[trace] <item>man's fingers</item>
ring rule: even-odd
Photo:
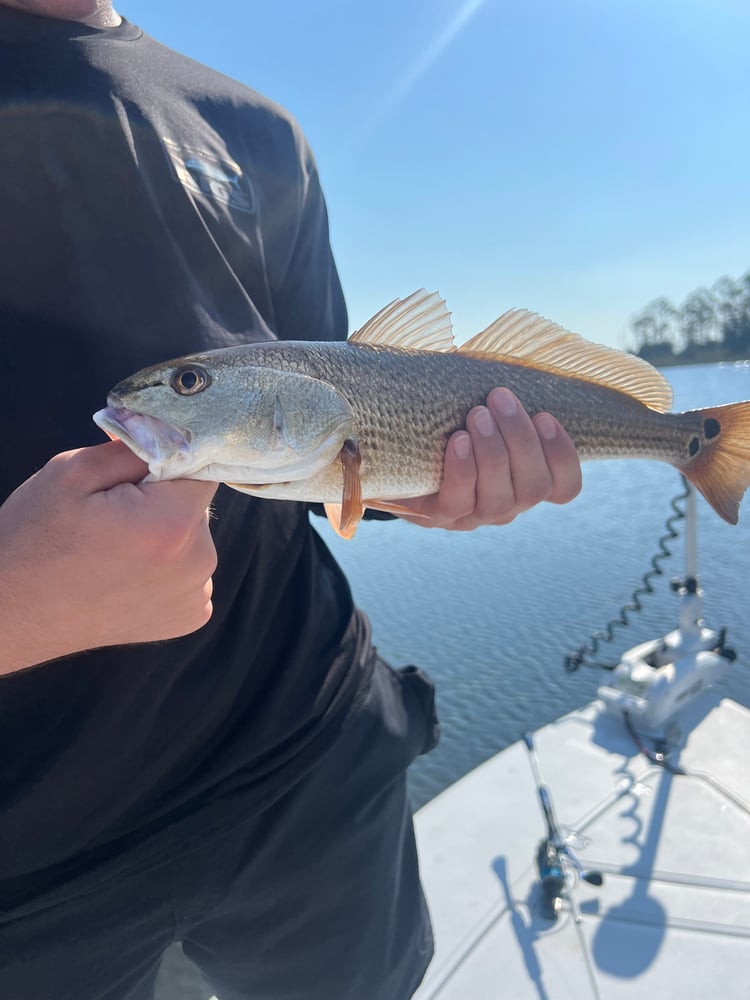
[[[148,472],[148,465],[137,457],[126,445],[118,441],[112,441],[106,443],[63,453],[54,457],[49,464],[50,469],[72,481],[81,493],[87,495],[108,490],[122,483],[139,483]]]
[[[508,451],[509,463],[516,513],[526,509],[548,498],[553,491],[553,481],[536,427],[515,396],[508,389],[496,389],[488,396],[488,406],[497,423]]]
[[[216,482],[189,480],[173,480],[155,483],[141,483],[148,472],[148,466],[120,441],[113,441],[107,443],[64,453],[54,457],[48,465],[54,475],[62,476],[71,492],[84,496],[91,496],[95,494],[106,494],[110,503],[129,502],[122,494],[134,485],[141,484],[138,488],[143,497],[150,497],[155,489],[161,492],[153,497],[162,509],[169,509],[177,519],[183,513],[195,511],[202,512],[209,506],[217,488]]]
[[[154,491],[158,491],[159,498],[162,502],[175,504],[176,510],[187,509],[204,510],[209,506],[218,487],[217,483],[208,481],[196,480],[182,480],[178,479],[154,483],[144,483],[140,488],[143,493],[149,496],[154,495]]]
[[[538,414],[532,419],[510,389],[498,388],[489,395],[486,406],[475,407],[467,417],[468,437],[460,432],[451,438],[446,456],[444,480],[434,508],[444,527],[452,518],[454,528],[469,529],[482,524],[507,524],[520,513],[545,500],[556,503],[566,503],[577,495],[581,487],[581,469],[573,442],[557,420],[549,414]],[[462,464],[456,453],[456,444],[465,452],[470,443],[470,457]]]
[[[141,483],[148,472],[148,466],[119,440],[67,453],[63,457],[76,465],[76,474],[87,487],[86,493],[104,493],[115,490],[117,486],[141,484],[140,491],[149,496],[154,490],[160,491],[159,498],[163,505],[175,504],[175,514],[179,515],[183,509],[203,510],[209,506],[217,488],[216,482],[192,480],[172,480],[155,483]]]
[[[424,527],[451,527],[474,509],[477,475],[477,470],[470,435],[464,431],[456,431],[449,440],[445,455],[443,479],[439,492],[434,494],[398,501],[401,507],[411,509],[415,515],[412,519],[407,513],[400,516]]]
[[[515,507],[514,485],[511,473],[509,450],[492,412],[484,405],[471,411],[467,419],[477,466],[477,481],[474,507],[464,512],[464,516],[471,514],[478,523],[493,523],[511,513]]]
[[[436,496],[436,509],[433,514],[442,521],[452,522],[472,513],[476,502],[477,463],[470,435],[463,431],[457,431],[450,439],[446,450],[443,481],[439,492]]]
[[[534,417],[533,421],[538,434],[553,481],[553,487],[547,499],[551,503],[564,504],[575,498],[580,492],[582,485],[581,469],[574,444],[565,430],[554,417],[545,412]]]

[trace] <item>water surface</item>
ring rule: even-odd
[[[415,663],[426,669],[437,683],[442,735],[439,747],[411,768],[413,801],[416,807],[524,733],[590,701],[604,677],[597,671],[583,669],[571,676],[563,670],[564,657],[615,616],[647,571],[671,511],[670,499],[683,491],[679,473],[662,463],[641,461],[585,463],[583,493],[564,508],[543,504],[504,527],[486,528],[470,533],[429,531],[400,521],[364,523],[352,542],[341,542],[325,524],[319,528],[347,571],[356,599],[372,620],[375,645],[395,665]],[[704,592],[706,625],[727,626],[729,642],[740,654],[723,686],[728,695],[750,707],[750,627],[746,586],[750,567],[750,500],[744,500],[739,526],[726,525],[699,497],[698,523],[699,575]],[[690,366],[665,371],[675,390],[675,410],[750,399],[750,363],[732,365]],[[636,643],[659,636],[676,627],[678,606],[668,582],[684,570],[682,534],[641,614],[632,616],[630,628],[618,630],[616,642],[603,649],[608,660]]]

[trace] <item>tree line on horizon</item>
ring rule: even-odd
[[[630,325],[635,341],[634,353],[653,364],[661,366],[675,364],[740,360],[750,358],[750,270],[738,279],[722,276],[710,288],[702,287],[690,293],[681,305],[675,306],[666,296],[655,299],[633,318]]]

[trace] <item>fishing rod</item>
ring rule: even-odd
[[[560,912],[563,900],[570,895],[565,870],[565,860],[567,860],[582,880],[594,886],[602,886],[604,879],[603,874],[598,871],[584,869],[579,860],[573,853],[561,831],[556,818],[550,791],[543,781],[532,734],[528,732],[522,737],[528,752],[531,768],[543,814],[547,825],[546,837],[541,840],[538,847],[536,858],[545,903],[544,916],[554,921]]]

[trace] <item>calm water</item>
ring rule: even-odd
[[[427,669],[437,684],[442,736],[438,749],[412,766],[413,801],[416,807],[521,735],[591,700],[603,675],[583,668],[573,676],[563,671],[563,658],[616,615],[649,567],[670,512],[670,499],[682,491],[681,477],[670,467],[654,462],[593,462],[585,465],[582,494],[566,508],[543,504],[507,527],[487,528],[468,534],[429,531],[401,522],[362,524],[353,542],[343,543],[324,525],[320,529],[348,573],[356,599],[371,617],[376,646],[395,665],[415,663]],[[727,525],[699,498],[698,535],[700,580],[705,593],[704,613],[709,627],[728,626],[729,643],[740,654],[723,686],[729,696],[750,707],[750,629],[747,586],[750,563],[750,499],[744,502],[738,527]],[[750,399],[750,364],[670,368],[666,373],[675,390],[675,410]],[[602,652],[607,660],[636,643],[662,635],[677,625],[677,600],[668,586],[684,569],[682,534],[643,608]]]

